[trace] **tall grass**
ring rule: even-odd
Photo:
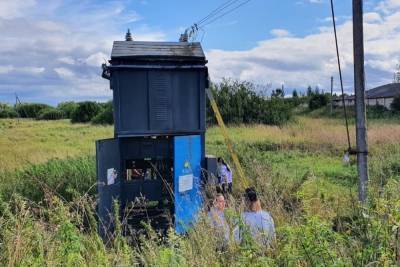
[[[21,130],[13,137],[7,126],[18,127],[16,122],[3,121],[0,130],[9,138],[22,138],[22,133],[31,130],[42,137],[39,127],[50,128],[42,147],[38,142],[28,146],[33,149],[47,151],[49,146],[54,146],[62,153],[68,150],[68,146],[59,143],[58,130],[72,127],[64,133],[64,138],[76,138],[82,134],[83,149],[76,152],[79,157],[69,157],[67,152],[58,159],[47,160],[53,157],[51,153],[37,162],[48,161],[40,164],[25,163],[16,170],[5,168],[0,171],[0,266],[130,266],[134,265],[151,266],[366,266],[394,266],[400,264],[400,151],[399,139],[400,129],[395,123],[372,123],[369,128],[370,148],[370,168],[369,201],[367,209],[357,205],[357,178],[355,164],[343,165],[341,153],[346,144],[344,128],[340,121],[327,119],[313,119],[301,117],[296,122],[282,127],[259,126],[233,127],[230,132],[243,165],[252,185],[258,189],[263,208],[271,212],[277,227],[277,241],[272,248],[260,247],[250,238],[240,244],[232,238],[223,250],[218,233],[209,223],[206,209],[200,214],[197,225],[185,235],[177,235],[171,230],[166,238],[148,227],[145,235],[124,237],[118,230],[109,241],[104,243],[97,234],[96,209],[96,185],[92,138],[109,132],[110,128],[76,125],[71,126],[63,122],[49,123],[23,121]],[[234,171],[234,194],[228,201],[227,217],[232,227],[237,224],[243,207],[242,196],[243,190]],[[224,156],[229,162],[229,155],[217,128],[211,128],[207,134],[207,152]],[[6,155],[12,155],[13,143],[7,143]],[[24,159],[24,154],[17,154],[17,158]],[[117,221],[118,229],[124,227]],[[23,153],[19,147],[16,153]]]
[[[57,196],[65,201],[70,201],[77,196],[82,196],[86,194],[94,195],[96,191],[96,179],[95,160],[93,156],[85,156],[83,157],[62,159],[54,159],[45,163],[34,165],[32,164],[19,171],[8,171],[0,173],[0,195],[5,199],[10,199],[13,194],[18,194],[32,201],[39,202],[45,199],[46,195],[52,195]]]
[[[277,240],[271,248],[260,246],[248,236],[245,242],[236,242],[232,232],[229,243],[222,249],[217,230],[210,226],[206,210],[201,213],[196,226],[185,235],[177,235],[171,230],[167,237],[162,236],[147,226],[146,234],[133,238],[138,242],[128,243],[132,238],[122,236],[118,230],[105,245],[97,234],[95,206],[94,198],[88,195],[75,196],[67,202],[53,193],[46,194],[40,203],[31,201],[21,194],[13,194],[8,201],[3,201],[0,207],[0,264],[6,266],[36,266],[51,265],[74,266],[130,266],[134,265],[153,266],[351,266],[363,266],[367,264],[389,266],[398,264],[399,240],[400,197],[398,193],[400,186],[399,180],[392,179],[382,188],[384,193],[379,196],[371,195],[370,209],[364,209],[355,204],[350,205],[350,212],[342,219],[340,227],[329,217],[319,216],[319,212],[311,212],[304,210],[307,205],[296,193],[308,179],[304,179],[296,184],[277,183],[276,178],[266,176],[262,164],[255,166],[256,172],[253,182],[258,188],[264,208],[270,211],[277,225]],[[231,229],[236,225],[243,206],[240,197],[240,191],[235,191],[235,197],[228,200],[229,207],[226,213]],[[117,229],[121,228],[121,222],[116,221]],[[325,202],[319,196],[315,196],[321,202]],[[327,209],[321,204],[320,210]]]

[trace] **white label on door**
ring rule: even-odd
[[[184,192],[193,189],[193,174],[186,174],[188,175],[179,176],[179,184],[178,191],[180,192]]]
[[[109,168],[111,169],[107,169],[107,185],[111,185],[115,183],[115,180],[117,176],[116,170],[113,168]]]

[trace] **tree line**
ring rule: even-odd
[[[94,124],[113,124],[113,109],[112,100],[105,103],[101,103],[92,101],[86,101],[80,102],[68,101],[66,102],[61,102],[55,107],[46,104],[38,103],[22,103],[12,106],[4,103],[0,103],[0,118],[31,118],[39,120],[52,120],[69,119],[73,123],[88,123],[90,122]]]
[[[267,92],[259,88],[253,83],[246,81],[242,81],[225,79],[218,83],[212,83],[210,87],[225,123],[230,124],[256,124],[283,125],[292,119],[295,109],[300,106],[304,109],[312,111],[328,105],[331,100],[330,94],[325,93],[318,88],[312,89],[310,85],[303,94],[299,94],[297,90],[293,90],[291,96],[286,95],[283,87]],[[47,120],[70,119],[72,123],[114,124],[112,101],[101,103],[91,101],[77,102],[69,101],[60,103],[55,107],[46,104],[34,103],[23,103],[12,106],[0,103],[0,118],[34,118],[40,120]],[[207,102],[206,111],[206,117],[207,125],[212,125],[216,123],[215,116],[208,100]],[[400,110],[400,96],[396,96],[392,105],[392,110]]]

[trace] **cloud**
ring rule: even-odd
[[[0,18],[6,19],[10,19],[23,16],[23,12],[28,9],[31,8],[36,5],[36,1],[34,0],[2,0],[4,1],[0,1]]]
[[[101,78],[101,65],[105,59],[109,59],[113,40],[124,40],[124,32],[127,28],[131,28],[135,40],[146,40],[153,41],[166,39],[164,33],[140,22],[143,18],[137,12],[128,6],[128,1],[113,1],[101,2],[74,0],[65,1],[57,0],[22,0],[4,1],[0,0],[0,52],[1,56],[0,71],[0,101],[10,101],[15,91],[25,101],[40,101],[54,104],[61,101],[68,100],[90,99],[105,100],[111,98],[111,92],[108,81]]]
[[[107,63],[107,58],[110,57],[101,52],[96,52],[98,53],[93,54],[86,58],[85,62],[89,65],[91,66],[95,66],[96,67],[101,66],[102,63]]]
[[[376,5],[376,10],[386,13],[386,14],[391,12],[392,11],[397,9],[400,8],[400,1],[398,0],[385,0],[380,2],[379,2],[377,6]]]
[[[287,88],[305,88],[309,85],[314,86],[320,83],[324,88],[329,88],[330,76],[335,76],[335,80],[338,81],[338,74],[333,33],[331,27],[321,27],[318,32],[301,37],[290,36],[283,30],[273,30],[274,38],[261,41],[255,46],[248,50],[234,51],[210,49],[206,52],[209,63],[209,72],[213,80],[219,80],[224,77],[232,77],[244,80],[248,80],[258,83],[273,83],[273,88],[279,86],[283,80]],[[367,87],[371,87],[390,82],[393,76],[393,71],[400,57],[400,10],[391,2],[390,14],[379,11],[365,14],[365,62],[367,81]],[[349,18],[338,24],[338,33],[340,53],[345,86],[350,91],[353,87],[353,54],[352,31],[352,22]],[[384,3],[388,6],[389,1],[379,2],[378,6]]]
[[[54,68],[54,71],[58,74],[60,78],[67,79],[73,78],[75,75],[72,70],[65,68],[62,67],[58,68]]]
[[[382,19],[380,14],[376,12],[367,12],[369,13],[365,13],[363,17],[364,18],[364,22],[367,23],[381,22]]]
[[[75,59],[71,57],[65,56],[66,57],[62,57],[58,58],[58,61],[62,63],[70,65],[74,65],[75,63]]]
[[[0,64],[0,74],[6,74],[14,70],[14,67],[10,65],[2,66]]]
[[[292,34],[288,31],[284,29],[274,29],[269,32],[275,37],[281,38],[286,37],[292,36],[290,35]]]
[[[23,68],[19,68],[18,71],[19,71],[32,74],[40,74],[44,72],[45,70],[45,68],[43,67],[21,67]]]

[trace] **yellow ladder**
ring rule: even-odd
[[[233,146],[233,143],[230,138],[222,117],[220,113],[219,109],[213,96],[212,92],[210,88],[207,88],[206,91],[207,96],[209,100],[218,124],[221,130],[223,135],[229,152],[233,161],[238,174],[239,174],[240,180],[240,184],[243,188],[247,188],[249,184],[249,182],[242,168],[239,160]]]

